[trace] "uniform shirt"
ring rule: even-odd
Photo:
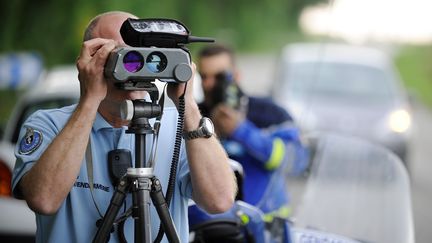
[[[126,127],[114,129],[98,112],[91,131],[91,143],[93,171],[94,195],[96,201],[93,201],[89,187],[86,161],[83,157],[80,171],[73,186],[56,214],[48,216],[36,214],[37,231],[36,242],[91,242],[97,231],[96,222],[100,217],[95,205],[95,202],[104,215],[114,192],[114,188],[111,182],[108,169],[107,155],[110,150],[117,149],[130,149],[132,156],[132,164],[135,165],[135,134],[125,134]],[[28,172],[58,133],[62,130],[77,105],[56,109],[38,111],[28,118],[21,129],[20,136],[22,142],[18,144],[15,152],[17,159],[13,174],[12,184],[14,196],[20,198],[20,193],[16,186],[24,174]],[[182,243],[188,241],[188,230],[187,203],[192,194],[192,189],[184,145],[182,143],[177,173],[177,180],[170,208],[170,212]],[[178,114],[175,107],[166,107],[162,118],[154,173],[161,182],[164,194],[168,185],[169,172],[174,146]],[[153,205],[151,205],[152,238],[156,237],[160,223],[159,218]],[[125,235],[128,242],[133,242],[134,236],[134,220],[129,216],[125,228]],[[146,135],[147,156],[149,156],[153,135]],[[132,193],[129,193],[125,201],[126,209],[131,206]],[[111,233],[110,242],[118,242],[117,232]],[[119,214],[125,212],[122,206]],[[154,118],[149,122],[153,124]],[[32,136],[28,136],[29,130]],[[163,242],[167,242],[166,237]]]

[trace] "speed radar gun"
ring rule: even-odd
[[[150,101],[138,99],[125,101],[120,112],[123,118],[131,121],[126,132],[135,134],[135,167],[126,169],[123,175],[119,176],[118,185],[105,214],[94,237],[93,242],[108,242],[113,224],[123,226],[125,220],[131,215],[134,219],[135,242],[152,242],[150,215],[150,199],[155,207],[161,222],[155,242],[160,242],[165,232],[169,242],[180,242],[172,219],[169,210],[170,201],[173,194],[183,128],[184,114],[184,96],[179,98],[179,115],[168,187],[164,197],[161,185],[157,177],[153,174],[160,124],[163,112],[164,95],[159,99],[159,91],[154,81],[159,80],[163,82],[185,83],[192,77],[191,56],[185,45],[194,42],[213,42],[213,39],[190,36],[189,30],[180,22],[170,19],[127,19],[123,24],[120,30],[121,36],[128,47],[120,47],[114,50],[109,56],[104,71],[104,76],[118,88],[124,90],[146,90],[150,96]],[[128,193],[132,193],[133,206],[123,215],[117,215]],[[151,150],[147,162],[145,138],[147,134],[153,135]],[[149,122],[149,118],[156,118],[153,128]],[[125,236],[119,236],[121,241],[125,241]]]

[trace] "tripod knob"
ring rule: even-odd
[[[134,106],[132,101],[130,100],[126,100],[124,101],[123,101],[120,107],[120,115],[123,120],[131,121],[133,117],[134,113]]]
[[[162,109],[160,105],[156,104],[157,103],[148,102],[142,99],[138,99],[134,100],[126,100],[121,104],[120,109],[120,114],[122,119],[130,121],[134,119],[143,118],[153,118],[158,116],[162,113]]]

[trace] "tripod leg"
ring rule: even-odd
[[[102,221],[102,225],[99,227],[97,232],[93,240],[94,243],[104,243],[108,241],[112,226],[121,206],[122,206],[127,194],[129,185],[128,180],[126,176],[125,176],[120,179],[119,185],[111,200],[110,204],[104,216]]]
[[[151,199],[154,205],[160,218],[162,227],[165,232],[170,243],[180,243],[176,229],[170,214],[169,209],[162,191],[162,187],[159,180],[153,176],[152,181]]]
[[[144,177],[139,177],[134,180],[134,184],[132,192],[133,200],[133,215],[135,222],[134,233],[135,231],[135,243],[145,243],[152,242],[151,234],[150,211],[150,195],[151,183],[150,178]]]

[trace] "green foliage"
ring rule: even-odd
[[[432,48],[431,44],[426,46],[409,46],[402,48],[396,60],[396,64],[399,70],[407,88],[421,101],[427,105],[432,108],[432,97],[431,93],[432,89]]]
[[[159,17],[175,18],[186,24],[194,35],[216,37],[218,41],[230,44],[241,51],[245,51],[275,48],[274,41],[281,43],[285,41],[290,32],[297,32],[297,19],[300,12],[306,5],[325,1],[327,0],[263,0],[239,0],[235,1],[223,0],[164,0],[154,1],[132,0],[127,1],[109,0],[102,1],[68,0],[61,1],[47,0],[32,1],[28,0],[16,0],[12,1],[1,1],[0,6],[0,14],[4,17],[0,24],[0,52],[37,50],[43,55],[47,66],[64,63],[70,63],[75,60],[81,46],[82,34],[89,20],[97,14],[107,11],[118,10],[131,12],[142,18]],[[277,38],[271,37],[277,34]]]
[[[12,110],[15,104],[17,99],[21,93],[20,91],[1,90],[0,88],[0,130],[4,129],[4,127],[6,124]]]

